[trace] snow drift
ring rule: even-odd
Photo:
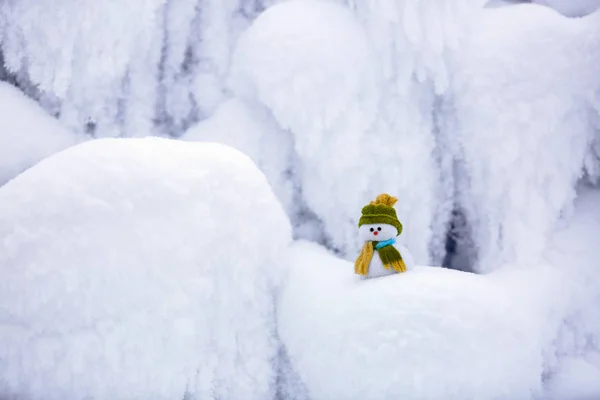
[[[293,167],[294,153],[291,135],[280,128],[267,110],[254,104],[250,104],[238,98],[234,98],[223,102],[211,117],[204,120],[190,128],[180,139],[188,141],[216,142],[225,144],[241,151],[253,160],[269,180],[274,192],[285,207],[289,216],[293,217],[297,213],[298,201],[297,191]]]
[[[598,269],[598,233],[600,229],[600,190],[582,186],[578,188],[578,196],[575,203],[574,214],[568,226],[553,233],[543,257],[565,275],[557,292],[566,304],[566,317],[560,319],[561,327],[549,351],[548,374],[551,378],[549,388],[550,398],[554,400],[568,399],[583,400],[600,398],[600,307],[600,273]],[[548,304],[556,303],[555,299]]]
[[[335,258],[324,250],[307,243],[300,243],[293,246],[291,271],[278,308],[279,332],[295,371],[306,386],[312,400],[329,399],[390,399],[394,398],[463,400],[472,399],[529,399],[531,394],[541,392],[542,349],[544,344],[538,319],[530,316],[528,307],[514,307],[519,294],[485,276],[432,267],[419,267],[404,274],[362,281],[353,275],[353,264]]]
[[[278,348],[275,331],[273,294],[280,280],[282,252],[290,241],[290,225],[264,177],[247,157],[223,145],[188,143],[158,139],[103,139],[78,145],[45,160],[0,188],[0,398],[57,399],[182,399],[185,393],[200,399],[266,399],[274,397],[275,373],[274,361]]]
[[[0,186],[13,177],[42,159],[52,154],[77,143],[79,139],[60,125],[59,122],[46,113],[41,107],[14,87],[4,82],[0,82]]]
[[[306,205],[323,222],[324,232],[331,245],[347,256],[359,245],[354,234],[358,212],[374,193],[389,192],[399,195],[398,214],[407,227],[404,237],[417,258],[424,262],[429,259],[429,247],[432,237],[431,227],[435,206],[434,198],[438,178],[433,157],[432,121],[430,117],[433,88],[424,83],[426,89],[409,92],[410,83],[386,81],[385,68],[365,27],[349,8],[330,2],[309,0],[284,2],[270,7],[257,18],[241,37],[233,57],[230,83],[237,96],[267,109],[280,127],[291,132],[297,161],[294,167]],[[444,230],[443,224],[433,223],[435,229]],[[402,77],[412,83],[411,74]]]
[[[593,146],[600,118],[600,75],[597,70],[600,63],[600,12],[581,19],[569,19],[548,8],[535,5],[519,5],[486,10],[474,30],[472,38],[456,56],[455,83],[452,97],[458,131],[445,133],[460,144],[460,150],[455,157],[462,165],[463,175],[458,178],[458,201],[465,210],[479,253],[478,270],[489,271],[507,262],[530,263],[538,261],[557,220],[570,212],[575,195],[575,185],[585,172],[593,179],[599,177],[598,156],[594,154]]]
[[[347,208],[360,209],[365,191],[369,183],[368,172],[370,164],[359,161],[373,156],[373,142],[366,134],[375,120],[380,93],[375,62],[364,30],[348,9],[334,2],[306,1],[291,1],[274,5],[261,14],[241,37],[233,58],[231,84],[238,96],[253,104],[257,104],[268,109],[276,122],[281,128],[291,131],[298,162],[296,169],[306,203],[325,223],[326,234],[333,238],[334,245],[344,248],[355,239],[346,234],[349,230]],[[347,184],[351,176],[352,185]]]
[[[302,399],[375,399],[392,398],[465,400],[470,399],[557,399],[589,400],[600,397],[600,311],[596,305],[600,299],[600,275],[597,270],[597,232],[600,226],[600,190],[581,187],[575,206],[575,213],[569,225],[556,230],[538,263],[519,268],[512,265],[485,275],[422,266],[403,274],[363,281],[354,275],[352,264],[335,257],[316,245],[302,242],[292,245],[290,271],[280,298],[278,310],[279,333],[289,361],[283,382]]]
[[[581,17],[592,13],[600,8],[600,0],[534,0],[531,2],[554,8],[554,9],[563,14],[570,17]]]

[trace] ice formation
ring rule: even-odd
[[[276,358],[279,346],[276,336],[274,295],[283,276],[286,249],[292,236],[289,221],[262,174],[242,153],[219,144],[190,143],[155,139],[102,139],[81,144],[44,160],[0,189],[0,398],[25,398],[55,400],[94,398],[99,399],[181,399],[186,395],[204,399],[267,399],[275,396]]]

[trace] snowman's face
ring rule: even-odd
[[[359,229],[360,238],[366,241],[383,241],[391,239],[396,237],[398,233],[397,229],[393,225],[387,224],[363,224]]]

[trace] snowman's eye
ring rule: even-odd
[[[374,228],[370,228],[370,231],[373,232],[374,230]]]
[[[381,231],[381,227],[378,227],[377,230],[380,231]]]

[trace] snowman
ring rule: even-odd
[[[360,237],[365,243],[355,263],[355,273],[366,278],[371,278],[405,272],[414,268],[414,262],[409,250],[396,242],[396,238],[402,231],[402,226],[393,207],[398,199],[387,194],[380,194],[376,199],[362,209],[362,215],[359,221],[359,231]]]

